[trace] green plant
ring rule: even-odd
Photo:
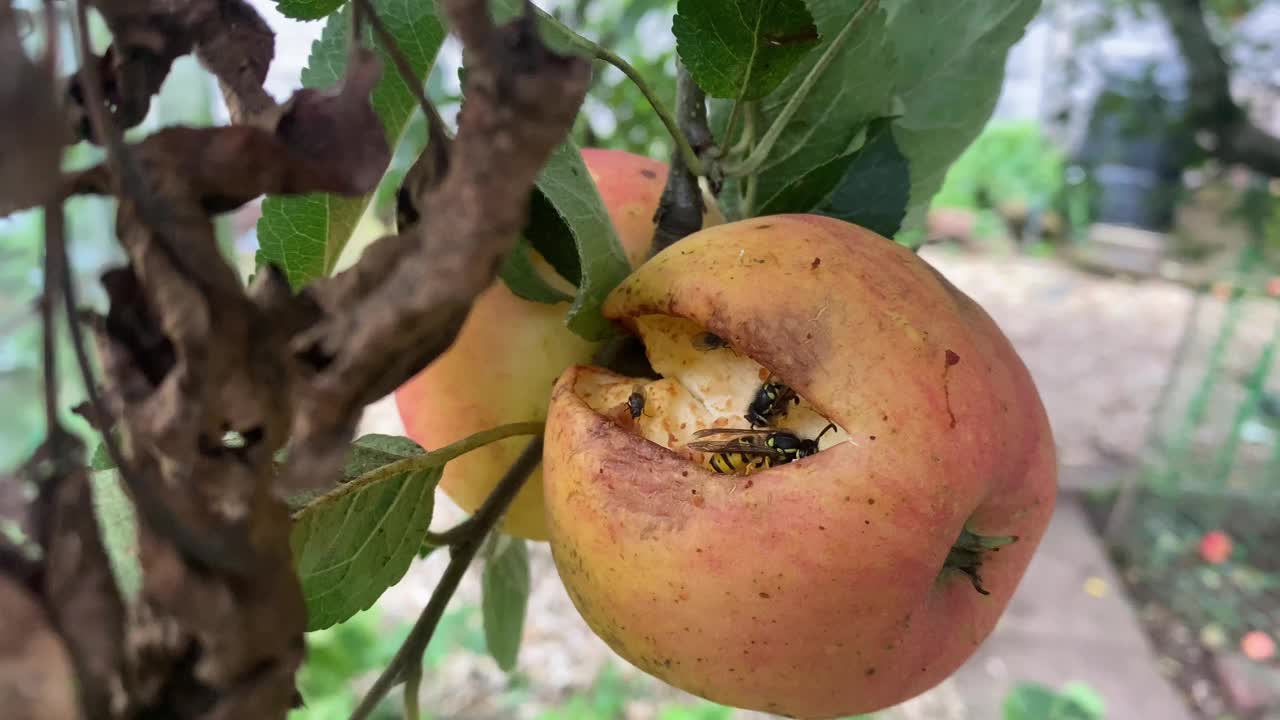
[[[623,716],[628,702],[637,695],[636,687],[622,676],[614,664],[610,663],[604,666],[591,687],[587,692],[573,696],[562,707],[546,711],[539,715],[537,720],[606,720]]]
[[[975,235],[986,238],[1003,235],[1010,220],[1024,222],[1030,216],[1056,212],[1068,196],[1064,193],[1065,158],[1035,122],[1004,122],[990,124],[948,170],[943,186],[932,202],[932,208],[957,208],[972,211],[976,214]]]
[[[1105,720],[1105,705],[1100,695],[1084,683],[1068,683],[1060,691],[1037,683],[1022,683],[1011,690],[1003,704],[1003,720]]]
[[[1009,202],[1029,204],[1050,202],[1057,196],[1063,184],[1064,156],[1045,135],[1038,123],[1022,121],[995,123],[988,125],[948,170],[945,182],[933,201],[933,207],[956,207],[972,209]]]
[[[353,682],[385,665],[392,657],[407,631],[404,627],[388,633],[378,612],[371,610],[355,615],[347,621],[307,635],[307,660],[298,673],[298,685],[305,706],[290,713],[289,720],[339,720],[348,717],[360,698],[353,688]],[[397,716],[389,702],[378,710],[378,720],[391,720]]]

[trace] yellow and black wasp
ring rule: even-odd
[[[794,391],[786,385],[770,377],[766,382],[762,384],[753,398],[744,417],[750,424],[752,428],[762,427],[771,425],[775,417],[786,414],[787,403],[792,402],[799,404],[800,398]]]
[[[694,438],[709,438],[721,436],[725,439],[699,439],[685,444],[690,449],[712,455],[707,464],[716,472],[722,474],[747,474],[773,466],[787,463],[818,453],[820,438],[836,426],[830,422],[814,439],[805,439],[789,431],[770,429],[714,428],[701,430],[694,434]]]

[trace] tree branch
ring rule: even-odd
[[[284,717],[296,699],[296,672],[304,657],[305,603],[290,548],[291,522],[283,497],[337,478],[363,407],[396,388],[450,346],[477,295],[489,287],[526,222],[533,183],[556,145],[564,140],[584,98],[590,68],[585,60],[557,55],[541,44],[530,5],[521,20],[496,28],[482,0],[441,0],[468,57],[465,99],[454,141],[430,143],[431,174],[412,188],[414,206],[424,211],[406,228],[373,244],[351,270],[294,293],[279,268],[263,268],[248,291],[217,245],[210,218],[263,194],[368,193],[384,173],[390,152],[369,98],[382,67],[373,52],[354,46],[343,82],[331,91],[301,90],[287,104],[257,111],[272,40],[242,0],[82,0],[77,17],[84,24],[84,2],[92,2],[112,27],[117,54],[106,63],[85,51],[73,93],[107,151],[107,162],[59,182],[57,149],[33,159],[27,182],[48,173],[57,192],[30,193],[2,178],[0,203],[60,201],[69,191],[116,195],[116,231],[128,263],[101,276],[111,304],[95,326],[104,382],[98,395],[82,341],[73,342],[104,439],[138,513],[139,592],[125,620],[129,656],[108,664],[126,678],[123,716]],[[244,103],[246,122],[218,128],[167,128],[128,146],[120,133],[177,56],[193,50]],[[453,573],[461,573],[541,455],[536,442],[454,546]],[[49,258],[69,316],[76,305],[64,252]],[[66,574],[71,579],[110,577],[105,559],[81,555],[93,566]],[[76,609],[60,626],[111,627]],[[229,23],[241,29],[219,42],[216,31]],[[82,467],[82,448],[61,459]],[[288,457],[281,470],[274,457],[287,442]],[[0,58],[17,46],[0,36]],[[452,591],[446,582],[434,607],[441,607]],[[93,520],[83,502],[71,514]]]
[[[1220,49],[1214,41],[1206,23],[1201,0],[1157,0],[1178,43],[1189,72],[1189,118],[1195,127],[1213,134],[1214,144],[1210,151],[1226,163],[1238,163],[1269,176],[1280,177],[1280,138],[1268,133],[1250,121],[1245,111],[1232,98],[1230,86],[1230,69]]]

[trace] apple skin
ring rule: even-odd
[[[604,315],[626,326],[647,314],[672,315],[695,321],[771,371],[849,433],[849,442],[748,477],[717,474],[631,432],[588,407],[574,391],[579,378],[598,369],[570,368],[556,384],[547,427],[543,475],[553,556],[569,595],[588,624],[622,657],[673,686],[726,705],[802,718],[828,718],[875,711],[902,702],[938,684],[972,655],[1001,617],[1047,527],[1057,496],[1056,454],[1049,422],[1031,376],[1009,342],[985,312],[910,250],[850,223],[808,215],[758,217],[703,230],[655,256],[613,292]],[[943,565],[962,528],[987,536],[1018,536],[1018,541],[985,555],[980,576],[989,595],[977,593],[968,575]]]
[[[502,424],[545,419],[553,382],[571,364],[589,362],[600,345],[577,336],[563,324],[571,303],[543,304],[516,297],[500,278],[478,297],[451,348],[395,392],[396,403],[408,437],[430,450]],[[669,171],[664,163],[622,151],[587,148],[580,152],[594,180],[632,268],[639,266],[649,256],[654,230],[653,220]],[[449,462],[439,487],[465,512],[475,512],[529,441],[518,437],[492,443]],[[501,529],[511,535],[537,541],[547,539],[540,474],[537,470],[518,494],[502,522]],[[551,283],[570,293],[573,288],[534,252],[535,265]],[[723,222],[723,217],[708,194],[705,225]]]

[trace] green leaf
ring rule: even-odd
[[[95,515],[102,532],[102,538],[114,578],[124,598],[129,599],[136,598],[141,588],[142,577],[139,556],[137,516],[133,503],[122,486],[119,474],[112,469],[90,473],[91,491]]]
[[[527,549],[524,541],[495,531],[490,540],[482,580],[482,607],[486,646],[502,670],[509,672],[515,667],[521,641],[531,582]]]
[[[279,12],[286,17],[301,20],[315,20],[323,18],[331,14],[344,4],[345,0],[277,0],[276,5]]]
[[[294,288],[331,273],[372,198],[371,194],[354,199],[327,194],[267,197],[257,227],[260,248],[257,255],[257,265],[275,264],[284,270]],[[411,0],[373,0],[373,5],[395,38],[414,72],[425,81],[445,36],[445,29],[436,14],[434,3]],[[367,29],[366,43],[377,48],[383,65],[382,76],[372,92],[372,104],[382,123],[389,145],[395,149],[418,105],[409,88],[400,78],[389,55],[373,38],[372,29]],[[302,74],[302,86],[312,88],[333,88],[342,78],[347,62],[347,40],[350,22],[350,7],[346,6],[330,17],[319,39],[313,44],[307,65]]]
[[[589,340],[601,340],[608,334],[609,325],[600,312],[606,297],[632,270],[622,248],[607,210],[575,144],[566,139],[554,152],[538,178],[531,224],[526,233],[535,249],[564,277],[577,285],[578,289],[565,320],[566,325],[578,335]],[[538,215],[538,195],[542,196],[551,212]]]
[[[407,458],[423,455],[425,451],[414,441],[406,437],[381,434],[367,434],[355,440],[343,470],[343,480],[353,480],[386,464]]]
[[[1090,698],[1083,704],[1069,694],[1055,692],[1051,688],[1035,683],[1027,683],[1016,686],[1006,697],[1003,706],[1003,720],[1103,720],[1095,698]],[[1079,692],[1078,688],[1073,692]]]
[[[758,128],[770,128],[809,74],[823,62],[830,62],[818,75],[757,172],[756,207],[781,208],[781,212],[807,212],[823,201],[843,176],[843,168],[832,159],[853,160],[848,151],[873,119],[891,115],[896,59],[886,33],[886,16],[877,0],[865,0],[871,5],[847,0],[807,0],[822,40],[775,91],[759,101]],[[729,108],[722,104],[716,107],[717,123],[722,129]]]
[[[1087,684],[1082,682],[1072,682],[1066,684],[1061,691],[1061,696],[1074,703],[1086,711],[1093,720],[1101,720],[1105,715],[1105,702],[1102,696],[1097,691]]]
[[[318,505],[324,497],[307,506],[293,528],[291,540],[308,610],[307,631],[328,627],[372,606],[385,590],[399,580],[408,569],[430,524],[434,501],[434,491],[444,469],[438,466],[422,470],[394,474],[380,482],[362,485],[343,502]]]
[[[1005,60],[1010,47],[1022,36],[1026,26],[1039,10],[1040,0],[1009,0],[1003,3],[986,0],[908,0],[890,5],[888,29],[898,53],[897,89],[906,109],[893,130],[898,146],[911,164],[911,199],[903,231],[917,231],[923,227],[925,215],[932,196],[941,188],[947,169],[980,133],[993,112],[1003,84]]]
[[[308,611],[308,631],[326,628],[370,607],[383,592],[402,577],[422,545],[432,514],[435,488],[448,461],[470,450],[510,436],[540,432],[542,423],[517,423],[478,433],[432,453],[419,454],[408,444],[386,436],[366,436],[358,440],[352,463],[365,470],[362,474],[304,505],[294,515],[291,542],[295,565],[302,584]],[[373,468],[371,459],[380,453],[389,461]]]
[[[500,276],[512,293],[521,298],[535,302],[553,304],[571,301],[573,296],[553,287],[534,265],[533,250],[529,241],[522,237],[508,256],[500,272]]]
[[[602,200],[573,140],[567,140],[555,150],[540,174],[531,202],[530,222],[524,233],[532,247],[564,278],[578,288],[564,322],[571,331],[588,340],[601,340],[609,334],[609,326],[600,313],[605,297],[632,271]],[[533,7],[541,36],[552,49],[563,53],[594,54],[592,43],[537,7]],[[516,294],[532,299],[550,297],[546,287],[532,288],[516,276],[517,269],[508,265],[503,267],[503,278]],[[500,22],[510,20],[526,10],[524,0],[493,0],[490,5],[493,16]]]
[[[795,66],[819,42],[818,32],[812,16],[801,0],[680,0],[672,25],[679,56],[701,88],[712,97],[752,100],[763,97],[777,88]]]
[[[98,471],[114,469],[115,465],[109,454],[105,443],[99,442],[90,458],[89,467],[90,471]]]
[[[873,125],[866,143],[853,157],[852,161],[845,169],[844,175],[828,200],[817,209],[819,213],[865,227],[887,238],[893,238],[898,231],[906,214],[910,193],[910,169],[908,161],[896,145],[890,121],[877,121]]]

